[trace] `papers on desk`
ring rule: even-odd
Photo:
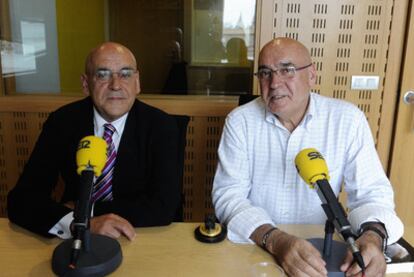
[[[385,255],[387,262],[387,268],[386,273],[414,272],[414,249],[412,245],[402,238],[397,242],[388,246]]]

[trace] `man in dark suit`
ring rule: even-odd
[[[172,222],[180,202],[180,193],[177,163],[178,130],[175,120],[164,112],[138,101],[135,96],[140,92],[139,74],[134,55],[125,47],[117,43],[107,42],[94,49],[86,59],[85,73],[81,77],[83,90],[87,97],[82,100],[69,104],[50,114],[45,124],[29,160],[15,187],[8,195],[8,214],[10,221],[39,234],[46,236],[70,237],[70,224],[73,218],[73,210],[79,186],[79,176],[76,172],[77,168],[75,158],[79,141],[84,137],[90,135],[102,136],[106,130],[104,126],[109,123],[114,129],[112,140],[116,154],[115,163],[110,179],[108,196],[93,203],[93,215],[90,221],[91,232],[105,235],[116,238],[123,235],[130,239],[134,239],[135,233],[134,227],[166,225]],[[57,203],[51,196],[60,175],[65,184],[62,199]]]

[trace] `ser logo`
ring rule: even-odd
[[[91,144],[90,140],[84,140],[80,141],[78,146],[78,150],[83,149],[88,149],[90,148],[90,144]]]
[[[320,159],[324,160],[323,156],[318,152],[309,152],[308,155],[309,159],[312,160],[316,159]]]

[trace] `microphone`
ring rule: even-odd
[[[318,195],[322,203],[322,207],[329,221],[332,222],[335,228],[342,236],[349,246],[355,260],[362,270],[363,273],[365,270],[365,266],[359,249],[355,242],[356,237],[353,233],[349,222],[346,215],[345,211],[335,195],[329,183],[330,176],[329,178],[328,168],[322,155],[315,148],[307,148],[298,153],[295,159],[295,165],[298,172],[301,177],[312,189],[316,189]]]
[[[89,136],[82,138],[78,145],[78,149],[76,154],[77,172],[80,176],[80,182],[78,194],[78,199],[76,202],[74,213],[73,230],[73,239],[70,263],[70,267],[75,268],[78,257],[82,247],[82,241],[87,242],[83,240],[85,232],[88,228],[91,206],[90,202],[93,186],[93,178],[100,176],[106,161],[106,152],[107,144],[105,140],[99,137],[93,136]],[[84,247],[88,247],[87,243]]]
[[[77,172],[80,176],[80,180],[77,200],[75,204],[74,217],[72,228],[73,238],[64,241],[55,248],[52,258],[52,269],[55,274],[59,276],[104,276],[114,271],[122,263],[122,254],[121,247],[117,240],[104,235],[94,234],[90,233],[91,199],[93,187],[94,176],[100,176],[107,160],[107,144],[104,139],[94,136],[87,136],[80,140],[76,154]]]
[[[78,149],[76,154],[77,172],[80,176],[84,170],[88,170],[92,169],[94,173],[97,177],[101,174],[102,170],[105,165],[107,157],[107,145],[106,141],[102,138],[95,136],[87,136],[80,140],[78,145]]]

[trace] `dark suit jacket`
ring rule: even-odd
[[[178,133],[176,121],[164,112],[136,100],[128,115],[118,150],[113,179],[113,201],[107,202],[97,202],[94,206],[94,215],[114,213],[126,218],[134,227],[164,225],[171,223],[180,202],[180,190],[178,176],[177,155]],[[11,221],[41,235],[48,236],[48,231],[66,214],[71,211],[62,204],[68,201],[76,201],[79,182],[79,177],[76,172],[76,154],[78,143],[83,137],[94,134],[93,117],[93,105],[90,98],[87,98],[67,105],[50,114],[44,125],[35,147],[15,187],[8,195],[8,216]],[[60,203],[53,200],[51,195],[60,174],[65,184],[63,196]]]

